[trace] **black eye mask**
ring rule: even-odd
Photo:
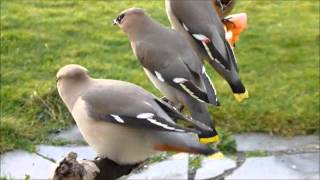
[[[125,15],[126,14],[122,14],[120,15],[115,19],[115,23],[120,24],[121,24],[123,19]]]

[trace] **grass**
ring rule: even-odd
[[[127,37],[116,26],[112,26],[112,21],[120,11],[133,6],[144,8],[153,17],[165,25],[169,25],[164,8],[164,1],[111,1],[107,2],[97,1],[37,1],[1,0],[1,102],[0,153],[17,148],[33,150],[35,144],[51,142],[47,135],[69,126],[72,121],[70,116],[57,94],[55,84],[55,74],[59,68],[66,64],[73,63],[81,64],[90,70],[90,75],[97,78],[118,79],[135,83],[160,96],[159,92],[154,88],[146,77],[132,52]],[[218,127],[223,131],[235,133],[253,131],[289,135],[314,133],[319,130],[319,1],[240,1],[233,12],[247,12],[249,19],[249,29],[241,35],[241,39],[237,46],[236,52],[240,68],[241,77],[247,88],[251,97],[248,101],[239,104],[235,101],[227,84],[213,71],[209,72],[217,88],[222,107],[218,108],[211,108],[212,114]]]
[[[199,155],[190,155],[188,160],[189,170],[190,172],[195,174],[197,169],[199,169],[200,168],[202,164],[203,156]]]
[[[245,152],[245,155],[247,158],[252,157],[264,157],[270,155],[271,153],[264,151],[260,151],[259,150],[255,151]]]

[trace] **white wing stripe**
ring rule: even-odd
[[[182,24],[183,26],[186,31],[189,31],[188,27],[183,23]]]
[[[145,119],[152,123],[153,124],[157,125],[158,126],[162,127],[169,130],[173,130],[179,132],[184,132],[184,130],[182,129],[177,129],[173,127],[171,127],[165,124],[161,123],[154,119],[151,118],[155,115],[152,113],[140,113],[142,114],[138,114],[137,117],[139,119]],[[119,116],[114,114],[110,114],[110,116],[112,116],[116,121],[120,123],[124,123],[124,120]]]
[[[217,93],[214,85],[209,77],[205,71],[205,75],[209,81],[210,84],[214,91],[216,98],[216,102],[218,102]]]
[[[124,120],[119,116],[114,114],[110,114],[116,121],[120,123],[124,123]]]
[[[206,72],[205,67],[203,64],[202,69],[202,73],[204,74]]]
[[[159,72],[155,71],[155,74],[158,79],[163,82],[165,81],[162,76]]]
[[[195,95],[194,94],[192,91],[187,88],[184,84],[180,84],[181,87],[192,97],[196,99],[201,102],[205,102],[204,101],[200,99],[200,98]]]
[[[192,34],[192,36],[198,40],[203,41],[209,40],[207,39],[209,38],[201,34]]]
[[[211,59],[212,61],[214,58],[212,54],[211,54],[210,50],[205,42],[202,42],[203,46],[204,46],[206,51]]]
[[[181,129],[177,129],[173,127],[171,127],[165,124],[163,124],[154,119],[148,118],[147,119],[148,121],[154,124],[162,127],[169,130],[174,130],[179,132],[183,132],[185,131]]]
[[[142,114],[138,114],[136,117],[139,119],[144,119],[151,118],[155,115],[152,113],[140,113]]]
[[[178,83],[183,83],[187,81],[187,79],[183,78],[175,78],[174,77],[173,82]]]

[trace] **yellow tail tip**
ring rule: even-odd
[[[249,94],[247,90],[246,89],[244,93],[234,93],[234,95],[235,99],[239,102],[241,102],[248,98],[249,98]]]
[[[208,159],[216,160],[219,159],[223,159],[224,158],[224,154],[220,152],[216,152],[218,153],[215,153],[211,155],[208,156]]]
[[[215,136],[207,138],[201,138],[199,139],[200,143],[204,144],[215,143],[219,141],[220,139],[218,135]]]

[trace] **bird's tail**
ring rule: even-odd
[[[229,67],[228,72],[225,68],[224,70],[220,68],[217,69],[218,73],[227,81],[233,92],[235,98],[240,102],[248,98],[249,98],[249,96],[248,92],[240,79],[239,75],[239,71],[235,55],[234,54],[232,49],[231,48],[229,43],[225,40],[224,43],[226,48],[227,58],[229,66],[227,67]],[[214,67],[216,66],[215,61],[207,61]],[[220,53],[220,55],[222,59],[222,55]]]
[[[191,115],[193,119],[201,122],[210,127],[213,130],[208,131],[204,130],[198,130],[202,133],[199,134],[199,139],[202,144],[214,143],[219,141],[219,137],[209,113],[207,105],[204,103],[199,102],[189,97],[185,97],[184,99],[185,101],[184,103],[187,107],[191,113]]]
[[[249,94],[239,77],[239,71],[235,56],[232,49],[231,48],[230,44],[226,41],[225,40],[225,45],[227,49],[227,54],[233,65],[232,67],[231,65],[231,79],[227,80],[232,90],[237,101],[241,102],[246,99],[249,98]]]
[[[188,133],[176,133],[172,132],[168,133],[158,132],[156,141],[154,144],[154,149],[160,151],[161,151],[182,152],[206,155],[206,156],[211,155],[218,152],[218,150],[212,148],[204,144],[199,143],[198,138],[192,134]]]
[[[246,99],[249,98],[249,94],[247,90],[242,83],[241,80],[237,80],[235,81],[228,81],[229,84],[233,92],[235,99],[239,102],[241,102]]]

